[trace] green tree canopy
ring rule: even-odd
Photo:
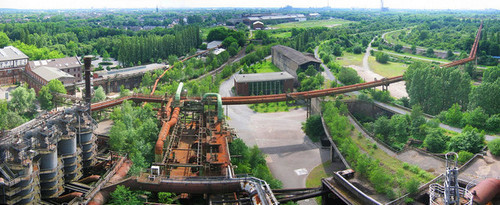
[[[10,39],[9,38],[4,32],[0,32],[0,48],[2,48],[6,46],[10,43]]]
[[[52,80],[46,85],[41,88],[38,94],[38,99],[41,105],[42,109],[49,110],[53,109],[53,102],[54,98],[52,94],[55,93],[59,93],[66,94],[66,90],[64,86],[60,80],[55,79],[53,80]]]
[[[36,96],[35,92],[33,88],[29,89],[25,86],[20,86],[14,90],[10,93],[12,97],[11,101],[9,102],[9,106],[16,112],[20,113],[24,113],[26,112],[31,111],[35,108],[34,104],[36,97]]]
[[[106,99],[106,95],[102,86],[100,86],[95,90],[92,100],[92,102],[98,102],[102,101]]]
[[[466,127],[461,133],[455,136],[450,139],[449,149],[456,152],[463,151],[467,151],[473,153],[477,153],[483,148],[485,139],[484,134],[478,132],[476,128]]]
[[[427,148],[430,152],[439,153],[446,149],[446,140],[444,135],[440,129],[438,128],[436,129],[431,129],[427,135],[424,141],[424,143]]]
[[[488,143],[488,148],[493,155],[500,156],[500,138],[498,138],[493,140]]]

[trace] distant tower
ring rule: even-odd
[[[383,0],[381,0],[381,11],[383,12],[388,11],[388,7],[384,7],[384,5]]]
[[[156,13],[158,13],[159,12],[158,5],[156,7]]]

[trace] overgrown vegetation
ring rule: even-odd
[[[265,156],[259,149],[256,145],[250,148],[240,139],[235,139],[230,145],[230,152],[233,157],[231,161],[236,168],[234,169],[236,174],[251,174],[251,175],[266,181],[270,186],[271,188],[276,189],[282,188],[282,182],[274,178],[271,173],[266,163]]]
[[[347,118],[341,113],[346,113],[347,109],[344,104],[333,102],[328,102],[323,105],[323,116],[332,137],[341,152],[354,170],[362,176],[370,181],[377,192],[386,195],[388,199],[393,199],[399,196],[406,191],[411,191],[412,185],[408,185],[406,181],[413,180],[420,182],[424,182],[430,180],[433,176],[415,166],[402,166],[400,161],[389,156],[385,152],[381,151],[375,154],[376,146],[368,146],[367,140],[362,137],[350,137],[352,128]],[[374,153],[369,155],[362,152],[370,152],[372,149]],[[384,158],[384,161],[380,161],[379,158]],[[363,151],[359,148],[362,147]]]
[[[109,135],[110,137],[109,142],[111,150],[122,153],[126,153],[133,163],[129,173],[134,174],[139,174],[142,169],[149,167],[154,158],[153,150],[159,131],[156,121],[155,114],[150,104],[147,104],[143,107],[135,106],[134,107],[130,101],[124,101],[121,106],[114,108],[110,116],[114,123],[110,130]]]
[[[311,140],[311,141],[315,142],[319,142],[322,136],[323,138],[325,135],[324,129],[321,120],[321,116],[319,115],[311,115],[302,126],[302,129]]]
[[[289,104],[286,102],[277,102],[273,103],[262,103],[249,105],[250,109],[251,109],[256,112],[261,113],[283,112],[287,112],[291,109],[297,109],[303,107],[300,105],[296,105],[292,104],[295,102],[288,102],[291,104]]]

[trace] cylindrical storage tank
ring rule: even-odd
[[[22,180],[11,188],[12,190],[16,190],[17,189],[19,191],[11,192],[11,194],[14,194],[9,198],[11,199],[9,203],[23,204],[36,203],[36,201],[34,201],[35,197],[39,196],[39,192],[37,187],[38,185],[38,181],[36,178],[37,176],[33,174],[33,165],[30,163],[28,166],[21,169],[19,173]]]
[[[77,134],[78,138],[79,144],[82,150],[82,164],[84,168],[87,168],[94,165],[95,163],[95,158],[96,150],[95,152],[96,147],[95,142],[92,131],[90,130],[86,130],[86,131],[79,134]]]
[[[81,167],[79,158],[77,154],[77,141],[76,136],[65,136],[67,137],[63,137],[63,139],[59,141],[58,146],[58,152],[61,157],[62,157],[64,166],[63,171],[64,169],[64,180],[67,182],[75,181],[81,177]]]
[[[41,192],[42,198],[53,198],[59,196],[63,190],[62,185],[62,181],[63,173],[60,166],[58,166],[59,160],[57,154],[57,150],[52,150],[44,152],[44,151],[40,152],[40,161],[39,159],[40,167],[40,182]]]

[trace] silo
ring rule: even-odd
[[[64,184],[63,178],[62,161],[61,163],[57,155],[57,148],[52,150],[40,150],[40,157],[39,161],[40,167],[40,182],[41,192],[42,198],[53,198],[59,196],[64,190],[62,185]]]
[[[76,136],[73,132],[71,135],[63,135],[58,143],[58,152],[63,161],[64,178],[65,182],[69,182],[77,180],[82,176],[81,169],[81,158],[79,155],[79,149],[77,149],[77,140]]]

